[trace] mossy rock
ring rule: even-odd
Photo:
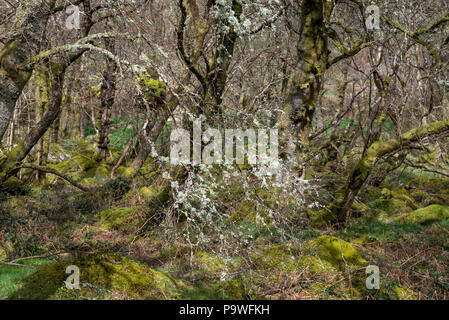
[[[400,200],[404,202],[404,205],[409,206],[414,210],[418,209],[419,207],[414,198],[408,194],[407,190],[403,189],[394,190],[390,190],[386,188],[384,188],[381,193],[383,199],[388,199],[386,200],[393,199]]]
[[[399,217],[397,220],[400,221],[407,222],[424,225],[445,220],[449,220],[449,207],[434,204],[427,207],[416,210],[407,215]]]
[[[142,207],[127,207],[129,208],[110,209],[102,211],[99,215],[100,217],[100,221],[101,227],[108,230],[112,230],[112,229],[125,231],[135,228],[139,219],[136,216],[136,211]]]
[[[58,262],[41,268],[23,281],[20,288],[8,298],[13,299],[65,300],[82,299],[147,299],[156,300],[175,299],[179,296],[178,288],[182,287],[182,283],[177,282],[171,277],[159,271],[147,267],[139,263],[111,253],[98,254],[77,258],[68,262]],[[70,276],[64,272],[69,265],[77,266],[80,271],[80,289],[71,290],[66,288],[64,281]]]
[[[386,216],[389,217],[397,215],[403,213],[407,212],[411,212],[413,210],[408,204],[408,203],[402,200],[394,198],[386,199],[382,199],[382,198],[371,202],[367,204],[370,207],[374,210],[379,213],[386,213]]]
[[[0,191],[6,192],[7,193],[11,195],[27,195],[31,191],[31,187],[28,185],[23,183],[22,181],[15,177],[10,177],[1,185],[0,186]]]
[[[349,243],[345,241],[331,236],[325,235],[318,238],[310,240],[308,244],[308,248],[311,249],[318,254],[319,257],[327,261],[340,270],[345,270],[346,267],[349,266],[357,268],[360,267],[367,266],[367,261],[363,259],[355,248]]]
[[[332,221],[336,221],[338,219],[337,218],[336,214],[326,208],[322,209],[318,211],[315,211],[307,208],[307,215],[310,221],[312,227],[317,228],[319,228],[330,225]]]
[[[156,204],[163,204],[167,202],[170,198],[170,194],[171,188],[166,185],[156,185],[156,184],[149,187],[143,187],[139,190],[139,194],[148,202],[150,202]]]
[[[98,167],[95,172],[95,176],[100,177],[106,179],[109,177],[110,173],[108,166],[102,165]]]

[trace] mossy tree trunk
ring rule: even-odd
[[[0,160],[0,185],[5,182],[8,178],[16,173],[20,168],[20,164],[44,135],[53,122],[59,114],[61,105],[63,84],[65,69],[63,71],[55,72],[53,73],[52,84],[50,90],[50,99],[48,109],[45,113],[40,121],[32,128],[27,136],[16,146],[8,153],[6,157]]]
[[[42,119],[44,115],[48,108],[50,101],[50,88],[49,71],[47,67],[35,68],[35,88],[36,110],[36,123],[39,123]],[[37,159],[37,166],[45,166],[47,162],[48,153],[49,147],[49,132],[46,132],[43,137],[39,142],[38,146]],[[44,183],[46,179],[46,174],[36,171],[36,180],[42,183]]]
[[[1,141],[8,127],[17,101],[23,89],[30,78],[32,73],[32,69],[26,67],[27,61],[39,52],[42,38],[47,26],[47,22],[55,6],[56,0],[22,0],[19,4],[16,15],[16,22],[9,38],[0,52],[0,141]]]
[[[103,159],[106,160],[108,156],[108,151],[110,124],[111,110],[115,100],[116,82],[116,76],[117,64],[111,59],[107,57],[106,63],[106,67],[103,73],[103,81],[101,87],[101,104],[99,112],[97,113],[96,126],[96,131],[98,132],[96,144],[96,150],[98,154],[100,154]],[[115,45],[115,39],[105,39],[106,49],[115,55],[116,54]]]
[[[296,69],[293,74],[291,81],[291,85],[289,97],[289,107],[287,112],[296,144],[296,149],[300,149],[307,148],[309,141],[309,137],[322,84],[324,72],[328,62],[328,37],[325,31],[325,16],[326,2],[322,0],[302,0],[301,9],[301,16],[300,37],[297,48],[298,52],[298,60]]]
[[[0,56],[0,74],[0,102],[4,102],[4,96],[5,86],[12,84],[8,81],[13,81],[16,89],[22,90],[31,75],[32,70],[24,69],[24,66],[30,58],[36,55],[41,47],[40,43],[42,39],[49,16],[52,14],[56,1],[21,1],[21,7],[28,9],[23,12],[26,25],[22,29],[24,39],[20,38],[24,43],[17,40],[13,42],[13,47],[1,51]],[[61,110],[61,105],[63,97],[63,89],[65,74],[68,67],[84,53],[87,49],[79,49],[66,56],[59,56],[47,62],[49,78],[51,82],[48,108],[38,123],[33,127],[29,131],[25,138],[6,155],[0,158],[0,185],[20,170],[21,163],[44,135],[59,115]],[[83,34],[86,36],[89,32],[93,24],[90,17],[83,26]],[[85,12],[90,12],[90,1],[84,1]],[[15,60],[18,64],[12,64]],[[20,91],[16,99],[20,96]],[[29,38],[24,37],[28,34]]]

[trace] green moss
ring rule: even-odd
[[[218,282],[214,287],[213,291],[219,299],[228,300],[247,300],[248,296],[246,288],[242,278],[238,277],[236,278]]]
[[[390,190],[386,188],[384,188],[381,193],[382,194],[382,198],[387,199],[395,199],[400,200],[404,202],[404,205],[408,205],[415,210],[419,208],[419,207],[414,198],[411,197],[405,189],[394,190]]]
[[[309,241],[299,247],[289,243],[267,248],[257,251],[253,258],[258,273],[263,275],[265,285],[272,283],[274,285],[286,279],[294,279],[301,276],[305,272],[314,279],[312,283],[313,289],[308,282],[307,287],[297,289],[299,290],[306,289],[306,296],[313,298],[322,298],[328,293],[327,290],[331,289],[335,291],[333,296],[337,297],[354,298],[360,298],[364,295],[366,288],[364,284],[365,275],[364,272],[367,263],[353,247],[347,242],[331,236],[323,236]],[[337,281],[335,285],[328,282],[331,278],[334,283],[337,278],[347,277],[347,274],[351,274],[351,284],[346,281]]]
[[[393,295],[390,295],[390,298],[394,299],[403,300],[417,300],[419,297],[417,293],[409,288],[399,286],[395,286],[393,290]]]
[[[22,181],[15,177],[9,177],[0,187],[0,191],[2,191],[12,195],[26,195],[30,192],[31,188],[29,185],[23,183]]]
[[[364,260],[360,255],[357,250],[352,247],[349,243],[345,241],[331,236],[325,235],[318,238],[314,239],[309,242],[309,246],[319,255],[319,257],[327,261],[337,268],[341,270],[345,270],[345,267],[349,265],[355,267],[362,267],[367,265],[367,261]]]
[[[147,72],[140,74],[140,78],[145,91],[145,99],[149,101],[153,100],[155,98],[164,98],[166,94],[166,86],[164,82],[157,80],[152,78],[148,72]]]
[[[95,171],[95,176],[103,178],[108,178],[110,174],[110,172],[107,166],[103,165],[100,165]]]
[[[136,221],[135,212],[141,207],[127,207],[129,208],[111,209],[105,210],[100,213],[100,222],[102,227],[106,229],[118,229],[123,230],[131,228],[136,225]]]
[[[199,251],[194,254],[193,261],[193,263],[202,270],[210,274],[218,274],[222,272],[227,270],[227,267],[223,260],[216,256],[202,251]]]
[[[127,179],[133,178],[135,176],[136,172],[133,167],[121,167],[117,169],[116,173],[121,177]]]
[[[96,254],[85,257],[78,258],[68,262],[58,262],[42,268],[24,280],[20,289],[9,297],[13,299],[48,299],[53,300],[80,299],[175,299],[178,295],[179,283],[164,273],[149,268],[131,260],[111,253],[105,254]],[[70,290],[66,288],[64,282],[68,276],[65,271],[70,264],[78,267],[80,271],[80,280],[81,286],[80,290]]]
[[[428,224],[445,220],[449,220],[449,207],[438,205],[430,205],[430,206],[416,210],[407,215],[398,218],[399,221],[404,221],[413,223],[418,224]]]
[[[313,227],[318,228],[326,226],[330,224],[330,222],[335,221],[337,217],[335,213],[332,211],[325,208],[325,209],[320,210],[318,211],[314,211],[310,209],[307,210],[307,214],[312,226]]]
[[[295,273],[300,271],[299,267],[298,252],[292,245],[288,244],[282,244],[284,245],[273,246],[269,248],[265,248],[256,252],[253,257],[253,260],[264,270],[282,272]]]
[[[410,212],[412,209],[408,206],[406,202],[398,199],[392,198],[388,199],[378,199],[367,204],[369,206],[378,212],[385,212],[388,217],[396,215],[402,213],[406,212]]]
[[[144,197],[146,198],[150,198],[154,196],[154,190],[152,190],[152,188],[147,187],[143,187],[139,190],[139,194]]]

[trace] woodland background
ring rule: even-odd
[[[0,299],[449,299],[449,73],[449,2],[442,0],[421,1],[309,0],[116,0],[0,0]],[[170,165],[170,134],[174,128],[192,129],[192,120],[201,117],[204,128],[279,129],[281,166],[274,172],[269,165]],[[64,284],[68,264],[80,268],[81,290],[68,290]],[[368,290],[365,285],[367,265],[380,267],[380,289]],[[74,6],[80,11],[79,28],[73,28]],[[370,28],[377,17],[372,5],[379,9],[379,28]]]

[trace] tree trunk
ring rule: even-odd
[[[17,10],[16,21],[10,37],[0,52],[0,141],[1,141],[8,127],[17,101],[20,96],[22,91],[32,74],[32,70],[25,67],[28,60],[39,52],[42,38],[46,29],[47,22],[55,6],[56,0],[21,0]]]
[[[107,57],[106,64],[106,68],[103,74],[103,82],[101,86],[101,103],[100,110],[97,115],[96,124],[98,134],[96,144],[96,150],[98,154],[100,154],[103,159],[106,160],[108,156],[108,151],[110,124],[111,109],[114,103],[116,87],[116,76],[117,64],[112,60]],[[106,48],[115,55],[116,54],[115,45],[115,39],[105,39]]]

